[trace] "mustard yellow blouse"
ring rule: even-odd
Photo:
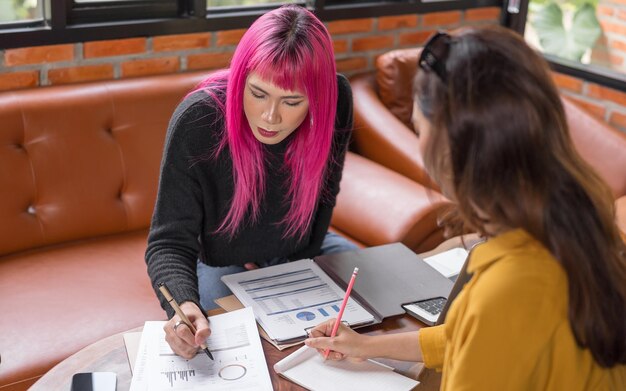
[[[589,351],[577,346],[567,317],[568,305],[567,278],[565,272],[548,250],[523,230],[512,230],[479,245],[472,251],[467,271],[474,274],[451,306],[444,325],[423,329],[418,333],[426,367],[443,369],[441,390],[525,390],[626,390],[626,366],[622,365],[607,369],[600,367],[593,359]]]

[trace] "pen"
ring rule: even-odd
[[[180,317],[182,322],[186,324],[194,335],[196,334],[196,330],[188,318],[183,312],[169,291],[165,283],[163,282],[158,283],[158,288],[179,317]],[[201,348],[207,355],[211,360],[215,360],[205,343],[200,345]]]
[[[358,267],[355,267],[350,280],[342,303],[340,309],[339,313],[332,330],[330,336],[331,338],[335,337],[339,327],[339,325],[350,295],[350,293],[355,282],[356,277],[358,273]],[[330,348],[327,348],[324,353],[324,359],[326,360],[330,352]]]

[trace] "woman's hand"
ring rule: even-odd
[[[254,270],[259,268],[258,264],[251,262],[249,262],[244,264],[244,268],[247,270]]]
[[[175,315],[165,324],[164,329],[166,335],[165,339],[176,354],[184,358],[189,359],[194,357],[200,345],[205,342],[211,333],[208,321],[206,317],[197,305],[192,302],[185,302],[180,305],[181,309],[191,322],[196,330],[195,336],[186,324],[182,322],[178,315]]]
[[[359,334],[343,324],[340,324],[335,337],[331,338],[330,337],[336,319],[332,319],[320,324],[311,330],[309,338],[305,340],[305,344],[310,347],[317,349],[319,353],[323,355],[326,349],[331,349],[327,359],[336,360],[340,360],[347,357],[359,359],[366,359],[372,357],[367,351],[368,343],[371,337],[366,336]]]

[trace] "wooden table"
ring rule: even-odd
[[[126,391],[130,388],[131,374],[122,332],[101,340],[81,350],[55,366],[31,387],[29,391],[48,391],[52,390],[69,391],[72,375],[79,372],[111,371],[117,373],[117,391]],[[439,374],[430,370],[422,370],[423,366],[419,364],[392,360],[377,360],[395,368],[396,371],[412,378],[416,378],[422,382],[415,390],[438,391],[440,380]],[[275,390],[286,391],[301,391],[303,388],[277,375],[272,369],[274,364],[300,347],[298,346],[279,351],[266,341],[262,340],[263,347],[273,386]],[[372,335],[390,332],[396,332],[414,330],[422,327],[422,323],[406,315],[385,320],[382,324],[361,329],[362,332]],[[221,310],[209,311],[210,315],[219,314]],[[140,327],[129,331],[141,331]]]
[[[36,382],[29,391],[48,391],[52,390],[69,391],[72,374],[80,372],[110,371],[116,373],[118,381],[117,391],[126,391],[130,388],[131,373],[123,339],[123,333],[119,333],[101,340],[85,348],[71,356],[57,365]],[[441,378],[440,373],[427,369],[423,369],[423,364],[380,359],[379,361],[391,366],[398,372],[410,377],[421,381],[415,390],[434,391],[439,389]],[[303,388],[277,375],[272,369],[274,364],[300,347],[298,346],[279,351],[266,341],[262,339],[262,343],[274,390],[285,391],[301,391]],[[417,330],[425,325],[408,315],[386,319],[382,324],[361,329],[358,331],[371,335]],[[480,240],[476,235],[467,235],[463,242],[459,237],[448,240],[433,250],[419,255],[425,257],[464,244],[469,247]],[[210,316],[224,312],[219,309],[208,312]],[[140,328],[128,331],[140,331]]]

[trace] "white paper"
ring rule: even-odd
[[[272,385],[253,313],[249,308],[236,311],[208,318],[212,332],[206,343],[214,358],[211,361],[201,349],[194,358],[188,360],[174,354],[165,340],[165,333],[163,329],[164,321],[146,322],[143,331],[139,351],[131,384],[130,391],[191,390],[207,390],[272,391]]]
[[[304,346],[274,365],[274,370],[283,376],[312,391],[338,391],[351,390],[372,391],[389,390],[400,391],[413,389],[419,382],[394,372],[392,368],[372,360],[368,360],[359,362],[347,360],[336,361],[328,360],[324,361],[320,354],[314,349]]]
[[[425,258],[423,260],[443,275],[448,278],[455,276],[459,274],[468,255],[468,251],[466,249],[458,247],[460,248],[454,248],[432,256]]]
[[[128,359],[130,364],[131,374],[134,372],[134,365],[136,361],[137,354],[139,350],[139,345],[141,337],[142,332],[129,332],[123,334],[123,337]]]
[[[245,307],[252,307],[258,322],[272,339],[279,341],[287,341],[306,337],[305,329],[315,326],[323,321],[337,317],[345,293],[316,263],[309,259],[297,261],[225,276],[221,278]],[[353,326],[374,323],[374,317],[350,297],[341,321]]]

